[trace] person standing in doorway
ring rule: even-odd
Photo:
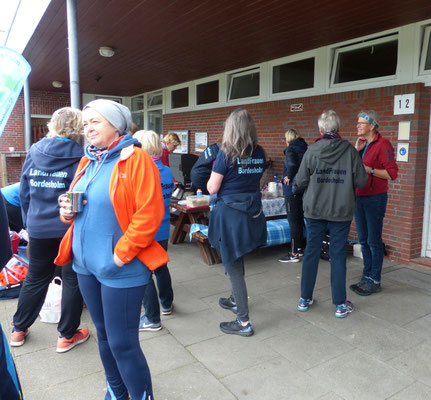
[[[397,179],[398,167],[395,160],[394,150],[390,142],[377,131],[379,126],[377,113],[373,111],[362,111],[358,114],[357,131],[358,137],[355,144],[355,148],[359,153],[368,176],[367,184],[362,188],[356,190],[357,200],[357,209],[355,215],[356,230],[362,251],[364,266],[362,277],[359,282],[350,286],[351,290],[362,296],[366,296],[381,292],[381,275],[383,263],[384,251],[382,238],[383,224],[388,197],[388,181]]]

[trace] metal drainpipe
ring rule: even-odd
[[[69,56],[70,85],[71,108],[72,107],[80,109],[81,107],[80,89],[79,70],[78,43],[77,14],[77,9],[76,0],[67,0],[67,17]]]
[[[31,119],[30,96],[30,92],[28,78],[27,78],[24,83],[24,139],[25,151],[28,151],[30,147],[31,143]]]

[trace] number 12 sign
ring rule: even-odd
[[[414,114],[415,104],[415,95],[413,92],[412,94],[398,95],[394,96],[394,115],[413,114]]]

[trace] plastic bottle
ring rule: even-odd
[[[196,195],[198,196],[196,197],[201,197],[203,194],[201,189],[197,189]]]

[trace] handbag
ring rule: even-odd
[[[46,297],[43,305],[41,310],[39,314],[41,322],[50,323],[58,323],[60,319],[61,315],[62,286],[62,281],[60,277],[55,277],[49,285]]]

